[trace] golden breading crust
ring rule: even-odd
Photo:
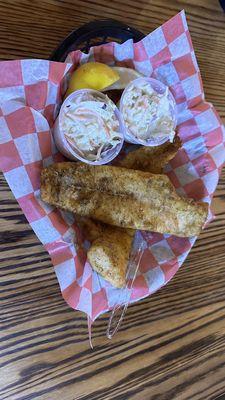
[[[204,203],[196,203],[190,199],[180,198],[166,175],[155,175],[151,173],[110,166],[90,166],[86,164],[79,165],[72,162],[52,164],[43,170],[41,176],[41,195],[43,200],[60,208],[71,211],[79,215],[89,217],[107,224],[126,228],[146,230],[162,233],[168,233],[183,237],[188,236],[198,235],[206,219],[208,206]]]
[[[114,286],[120,288],[125,285],[126,271],[129,259],[130,252],[134,233],[134,231],[129,235],[128,230],[115,227],[105,226],[104,235],[94,240],[87,254],[88,259],[94,270],[95,270],[99,273]]]
[[[121,287],[125,285],[126,272],[133,239],[135,231],[128,229],[122,229],[117,227],[104,224],[86,217],[77,217],[77,221],[85,235],[86,239],[92,243],[87,253],[87,257],[93,268],[112,284],[117,287]],[[181,145],[180,139],[176,137],[173,143],[166,143],[157,147],[142,147],[126,155],[123,160],[118,163],[118,165],[126,168],[147,171],[153,173],[161,173],[165,165],[174,157]]]
[[[120,228],[101,223],[85,217],[76,216],[76,221],[80,227],[86,239],[92,243],[87,253],[87,257],[93,269],[99,273],[114,286],[120,288],[124,286],[126,282],[126,272],[130,254],[133,239],[135,232],[134,230]]]
[[[177,135],[173,143],[167,142],[160,146],[154,147],[147,147],[141,146],[139,149],[132,151],[125,156],[124,159],[118,162],[117,165],[125,168],[139,170],[156,174],[162,173],[163,169],[168,162],[173,159],[177,152],[181,146],[181,141]]]

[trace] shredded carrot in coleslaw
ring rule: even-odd
[[[116,106],[106,95],[104,101],[101,96],[89,93],[82,93],[70,103],[69,107],[64,107],[64,114],[62,120],[62,128],[66,139],[70,146],[83,157],[91,161],[96,161],[104,157],[105,153],[111,149],[115,148],[122,139],[122,134],[119,128],[119,122],[115,114],[115,110]]]

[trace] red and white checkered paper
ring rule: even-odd
[[[11,189],[34,231],[51,257],[64,299],[73,308],[83,311],[93,320],[102,313],[110,309],[118,299],[118,291],[92,270],[86,259],[86,244],[72,214],[60,211],[42,202],[40,198],[40,172],[42,167],[63,159],[55,147],[51,132],[51,128],[62,98],[68,73],[82,63],[95,60],[110,65],[119,65],[133,68],[147,76],[153,76],[168,85],[174,96],[178,107],[178,132],[183,144],[182,148],[166,168],[166,172],[180,195],[210,202],[217,185],[220,172],[225,159],[225,136],[223,127],[217,113],[210,103],[205,102],[201,78],[186,21],[185,15],[183,11],[137,43],[130,40],[122,44],[112,43],[92,48],[88,55],[77,51],[70,54],[66,63],[59,63],[42,60],[19,60],[0,63],[0,166]],[[139,234],[146,245],[133,288],[131,302],[136,301],[151,294],[167,283],[172,278],[183,262],[194,243],[196,238],[178,238],[174,236],[143,232]]]

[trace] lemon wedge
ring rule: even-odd
[[[120,77],[117,71],[105,64],[97,62],[91,62],[82,65],[76,70],[72,74],[69,82],[69,86],[67,91],[66,96],[79,89],[87,88],[102,91],[104,88],[109,86],[116,82]]]
[[[119,75],[119,79],[109,86],[103,89],[102,91],[114,90],[116,89],[118,90],[123,89],[132,81],[138,78],[144,76],[138,72],[137,71],[130,68],[120,67],[112,67],[113,71],[117,73]]]

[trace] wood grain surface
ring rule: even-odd
[[[225,171],[223,171],[213,203],[216,219],[200,236],[188,259],[174,278],[167,286],[149,298],[130,307],[120,331],[111,342],[106,339],[105,334],[108,315],[102,317],[94,324],[93,335],[94,351],[89,348],[86,319],[84,315],[68,308],[61,296],[49,257],[33,233],[2,176],[0,180],[0,311],[0,400],[95,400],[99,399],[110,400],[188,400],[225,399]],[[189,27],[202,75],[207,99],[214,103],[221,116],[225,119],[225,16],[217,0],[162,1],[158,0],[130,0],[106,2],[102,0],[73,0],[57,1],[1,0],[0,5],[0,56],[2,60],[20,58],[47,58],[60,41],[72,30],[95,18],[115,18],[131,25],[146,33],[152,30],[182,9],[186,10]]]

